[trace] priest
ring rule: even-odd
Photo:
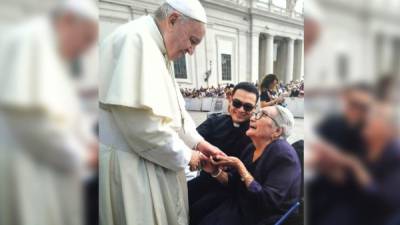
[[[185,108],[184,101],[174,77],[171,61],[188,54],[192,55],[205,34],[206,13],[198,0],[168,0],[156,10],[153,16],[144,16],[119,27],[102,42],[100,49],[100,84],[99,89],[100,115],[100,222],[105,225],[123,224],[132,225],[136,224],[151,225],[188,225],[188,212],[187,189],[184,168],[189,165],[192,170],[198,168],[200,161],[208,156],[223,155],[222,151],[208,143],[197,133],[195,125]]]

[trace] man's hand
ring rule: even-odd
[[[226,156],[226,154],[220,150],[220,149],[213,145],[212,145],[208,142],[204,140],[200,142],[199,142],[197,146],[197,150],[201,152],[205,155],[209,157],[210,156]]]
[[[207,160],[207,157],[200,152],[198,151],[194,151],[193,150],[191,159],[189,163],[190,169],[192,171],[198,170],[200,166],[201,162],[202,161]]]

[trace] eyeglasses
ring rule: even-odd
[[[233,99],[232,101],[232,105],[236,108],[238,109],[242,107],[243,105],[243,109],[247,112],[249,112],[253,110],[255,106],[249,103],[244,103],[242,102],[238,99]]]
[[[276,120],[266,112],[261,110],[257,112],[253,112],[252,115],[253,116],[254,116],[256,120],[260,120],[263,116],[265,116],[269,118],[274,122],[277,127],[280,127]]]

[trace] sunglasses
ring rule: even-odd
[[[237,99],[233,99],[232,102],[232,104],[235,108],[240,109],[243,105],[243,109],[247,112],[249,112],[253,110],[255,106],[249,103],[244,103]]]

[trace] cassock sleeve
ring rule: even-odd
[[[130,149],[134,151],[142,157],[154,163],[166,168],[176,171],[184,169],[190,162],[192,151],[184,142],[173,129],[172,129],[163,121],[162,117],[155,116],[150,110],[132,108],[117,106],[111,106],[110,108],[113,118],[126,141],[129,145]]]
[[[179,135],[185,143],[193,149],[200,141],[204,140],[202,136],[200,135],[196,129],[195,123],[194,122],[192,118],[185,109],[184,111],[183,109],[183,114],[185,126],[184,132],[182,131],[178,133]]]
[[[256,208],[261,209],[268,213],[268,210],[280,208],[287,195],[289,190],[292,186],[294,182],[300,174],[299,168],[295,160],[291,158],[283,153],[278,153],[273,161],[274,163],[266,176],[265,182],[260,183],[256,180],[253,181],[247,189],[246,195],[242,197],[247,198],[253,202],[254,202]]]

